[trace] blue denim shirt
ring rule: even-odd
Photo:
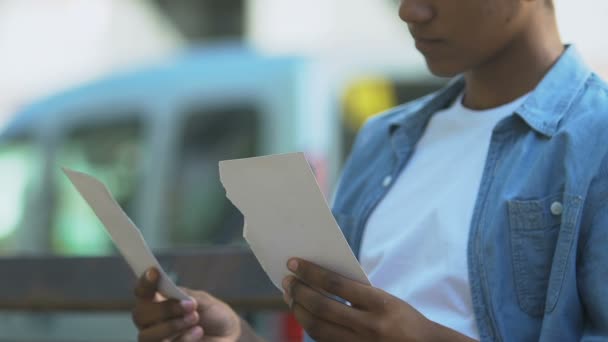
[[[468,271],[475,315],[482,341],[587,341],[608,340],[608,86],[584,64],[574,47],[569,47],[522,106],[512,115],[499,122],[493,132],[468,238]],[[392,186],[385,179],[390,176],[395,179],[407,164],[432,115],[449,104],[463,91],[464,80],[457,79],[441,91],[394,109],[369,121],[359,134],[344,170],[334,201],[334,214],[353,250],[358,256],[364,230],[370,214]],[[417,198],[403,198],[404,207]]]

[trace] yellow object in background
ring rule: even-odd
[[[393,83],[386,79],[374,77],[369,77],[357,80],[347,89],[344,95],[344,120],[347,126],[354,131],[358,131],[369,118],[397,105],[397,96]]]

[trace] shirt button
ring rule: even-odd
[[[388,175],[390,176],[386,176],[383,181],[382,185],[385,187],[387,187],[391,184],[393,179],[392,176]]]
[[[562,214],[564,209],[562,203],[555,201],[551,206],[551,213],[556,216],[558,216]]]

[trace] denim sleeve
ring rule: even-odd
[[[589,203],[589,219],[585,219],[582,233],[583,243],[579,252],[578,273],[579,292],[584,306],[586,319],[584,337],[580,340],[589,342],[601,340],[605,341],[608,337],[608,163],[603,163],[600,174],[592,184],[587,203]]]

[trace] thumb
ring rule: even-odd
[[[160,276],[159,271],[155,268],[150,268],[140,277],[135,288],[134,293],[137,298],[141,300],[154,300],[156,294],[158,290],[158,285]]]

